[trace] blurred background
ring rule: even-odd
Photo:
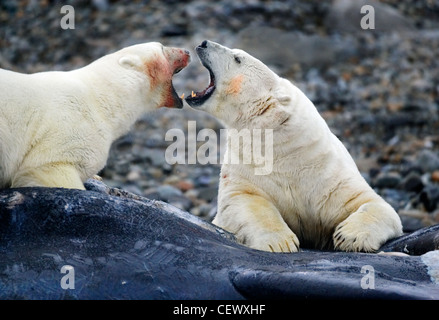
[[[332,130],[347,147],[363,175],[376,191],[394,206],[401,216],[405,232],[439,222],[439,0],[384,0],[380,1],[352,0],[305,0],[275,1],[252,0],[244,1],[227,0],[207,1],[134,1],[98,0],[92,1],[0,0],[0,68],[27,73],[54,70],[69,70],[81,67],[104,55],[133,44],[158,40],[165,45],[188,48],[192,55],[192,63],[173,79],[178,95],[204,89],[209,81],[208,73],[198,62],[194,48],[206,38],[227,46],[244,49],[264,62],[280,75],[293,81],[313,102]],[[172,142],[164,141],[168,129],[177,128],[187,131],[189,120],[196,120],[197,130],[210,127],[219,133],[223,126],[209,115],[192,110],[186,105],[183,110],[161,109],[140,119],[128,134],[113,144],[107,165],[100,174],[106,184],[154,199],[166,201],[207,220],[215,217],[220,164],[202,164],[171,165],[166,162],[165,150]],[[362,18],[361,7],[367,4],[375,9],[375,29],[362,29],[359,24]],[[66,3],[75,9],[75,29],[61,29],[60,22],[65,15],[59,12]]]

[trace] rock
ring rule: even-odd
[[[418,173],[412,171],[402,180],[399,187],[403,190],[407,191],[408,192],[413,192],[417,193],[421,192],[424,187],[421,177]]]
[[[150,164],[153,166],[164,166],[168,163],[166,163],[165,150],[156,148],[139,148],[132,151],[135,156],[134,163],[138,163],[147,162],[145,163]]]
[[[188,180],[179,180],[175,185],[177,188],[183,192],[185,192],[194,188],[194,183]]]
[[[104,11],[108,10],[109,6],[109,4],[107,0],[92,0],[92,5],[99,10]]]
[[[126,179],[126,180],[130,182],[134,182],[142,179],[142,175],[139,169],[137,168],[133,169],[133,167],[130,172],[127,174]]]
[[[210,186],[212,184],[213,180],[212,176],[210,175],[203,174],[195,178],[195,183],[197,186],[202,188]]]
[[[129,192],[138,195],[142,195],[143,193],[143,192],[137,185],[133,184],[128,184],[124,186],[124,189]]]
[[[419,198],[425,207],[426,210],[430,212],[434,211],[439,205],[439,186],[431,184],[431,185],[426,186],[421,193]]]
[[[439,157],[437,153],[430,150],[422,150],[417,157],[416,162],[416,164],[420,167],[423,172],[431,172],[437,170],[439,170]]]
[[[428,251],[437,249],[438,226],[424,229],[415,234],[401,237],[382,247],[383,251],[409,251],[421,256],[400,256],[304,250],[294,254],[277,254],[250,249],[237,243],[232,235],[217,227],[163,202],[149,200],[124,191],[100,186],[93,182],[86,185],[95,191],[37,188],[10,189],[0,191],[0,290],[0,299],[251,299],[330,298],[439,299],[438,268],[439,251]],[[74,289],[61,288],[62,268],[67,265],[74,270]],[[374,267],[374,290],[366,290],[361,284],[365,265]]]
[[[398,173],[394,172],[391,172],[387,173],[382,173],[380,174],[375,178],[374,187],[382,189],[383,188],[388,188],[392,189],[399,185],[401,182],[401,177]]]
[[[422,208],[416,209],[413,208],[409,209],[401,209],[397,211],[401,219],[403,227],[403,231],[406,233],[414,232],[425,227],[428,227],[437,224],[437,221],[434,220],[433,214],[427,212]]]
[[[405,208],[410,201],[410,196],[407,192],[400,190],[394,189],[390,189],[386,188],[388,189],[382,189],[380,193],[383,198],[397,211],[403,208]]]
[[[250,27],[240,31],[233,47],[241,48],[262,61],[266,64],[278,67],[285,72],[289,70],[295,65],[299,65],[304,68],[313,67],[323,67],[331,65],[336,61],[341,61],[352,55],[356,50],[355,44],[351,43],[348,39],[340,39],[317,35],[306,35],[295,32],[289,32],[269,27]]]
[[[123,159],[117,163],[117,166],[115,166],[115,172],[120,176],[126,177],[129,173],[130,171],[130,167],[131,163],[127,160],[125,159]]]
[[[371,32],[404,32],[414,30],[414,24],[409,18],[405,17],[395,9],[385,4],[372,0],[357,0],[353,1],[349,0],[334,0],[332,6],[330,6],[329,10],[324,22],[327,29],[331,32],[338,32],[344,34],[348,33]],[[361,9],[365,4],[374,7],[375,21],[374,25],[375,29],[362,30],[360,22],[367,12],[361,13]]]
[[[218,186],[213,186],[215,187],[208,187],[200,188],[200,190],[198,196],[199,198],[207,201],[211,201],[215,199],[217,197],[218,193]]]
[[[403,231],[406,232],[414,232],[425,227],[423,220],[419,219],[418,217],[414,217],[405,215],[400,215],[401,221],[403,227]]]
[[[172,24],[167,26],[162,30],[161,36],[165,37],[184,36],[188,34],[187,26],[186,25]]]
[[[157,188],[157,191],[159,195],[161,200],[165,201],[169,201],[172,197],[178,197],[183,196],[183,195],[182,191],[170,185],[162,185]]]
[[[165,201],[168,203],[182,210],[187,211],[193,206],[193,205],[192,201],[188,198],[182,195],[175,195],[170,197]]]
[[[155,188],[151,188],[144,191],[144,196],[149,199],[154,200],[161,200],[160,195]]]
[[[211,212],[214,208],[214,205],[210,204],[211,203],[207,203],[199,206],[200,212],[199,211],[199,216],[205,217],[209,217]]]

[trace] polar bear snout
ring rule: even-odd
[[[184,49],[177,48],[171,47],[164,47],[164,49],[165,55],[169,62],[170,63],[173,74],[175,74],[179,72],[189,64],[190,60],[190,53],[188,50]]]
[[[202,48],[207,48],[207,46],[208,40],[204,40],[200,45],[199,47]]]
[[[226,59],[227,61],[226,55],[232,56],[233,55],[232,50],[217,43],[209,40],[204,40],[200,45],[195,48],[198,56],[200,57],[202,64],[203,62],[204,65],[203,60],[211,58],[215,59],[215,57],[210,57],[210,55],[215,54],[222,54],[222,60],[216,62],[220,62]]]
[[[218,48],[223,48],[225,50],[232,50],[219,44],[215,42],[208,40],[204,40],[197,48],[201,49],[205,49],[210,47],[213,48],[220,49]]]
[[[187,66],[190,61],[190,54],[188,50],[174,47],[161,47],[160,53],[157,52],[151,57],[144,62],[144,67],[143,72],[149,77],[149,84],[151,92],[155,92],[161,95],[160,101],[157,107],[182,108],[183,106],[183,102],[177,94],[173,86],[172,79],[173,76]]]
[[[189,106],[196,108],[209,109],[204,104],[212,97],[216,90],[217,84],[221,84],[221,78],[227,78],[228,67],[229,65],[229,60],[233,59],[233,52],[232,50],[217,43],[205,39],[202,43],[195,48],[196,52],[201,63],[208,71],[210,76],[210,80],[208,85],[204,90],[195,92],[194,91],[185,99]]]

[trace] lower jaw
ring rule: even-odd
[[[171,86],[159,107],[177,108],[180,109],[183,107],[183,102],[176,92],[173,86]]]
[[[209,88],[207,93],[199,97],[198,96],[186,98],[186,101],[190,106],[195,108],[200,107],[211,97],[215,90],[215,86],[214,86],[210,88]]]

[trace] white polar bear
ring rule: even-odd
[[[188,64],[190,58],[188,50],[166,47],[159,43],[153,42],[131,46],[105,56],[82,68],[67,72],[44,72],[32,74],[23,74],[0,69],[0,188],[38,186],[84,189],[83,182],[94,175],[105,166],[111,144],[116,139],[127,132],[140,115],[162,106],[171,107],[182,107],[182,101],[177,95],[172,85],[172,76]]]
[[[331,131],[310,100],[288,80],[280,78],[261,62],[242,50],[230,49],[210,41],[205,41],[195,49],[203,65],[209,70],[211,82],[205,90],[194,94],[185,100],[193,108],[205,111],[222,120],[228,130],[229,143],[225,158],[233,154],[236,159],[243,159],[244,152],[252,152],[251,141],[243,141],[241,146],[230,148],[230,139],[242,129],[273,129],[273,139],[262,143],[273,143],[273,166],[270,174],[255,175],[255,163],[222,164],[218,200],[218,212],[213,223],[235,234],[239,241],[255,249],[277,252],[298,252],[299,246],[311,248],[374,252],[387,240],[402,234],[402,226],[399,216],[392,207],[376,194],[363,178],[345,147]]]

